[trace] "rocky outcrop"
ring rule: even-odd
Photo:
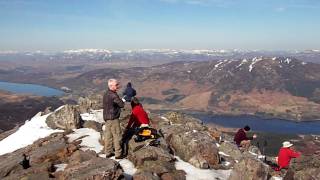
[[[234,165],[234,168],[230,175],[229,180],[267,180],[268,178],[269,169],[270,167],[261,161],[249,156],[244,156],[240,161],[240,162]]]
[[[300,158],[293,159],[291,164],[290,168],[284,178],[284,179],[288,179],[301,180],[320,179],[320,154],[313,154],[315,155],[304,156],[298,157]]]
[[[97,157],[93,157],[92,159],[85,161],[82,162],[73,166],[68,166],[58,178],[59,179],[69,180],[68,179],[86,180],[90,179],[95,180],[105,180],[122,179],[123,177],[123,171],[119,163],[113,160]]]
[[[186,179],[186,174],[193,176],[191,173],[176,169],[176,164],[178,169],[182,169],[180,160],[176,161],[177,156],[196,167],[203,169],[228,169],[227,173],[222,176],[226,179],[232,170],[229,180],[252,180],[264,180],[272,175],[276,176],[278,172],[273,171],[270,167],[257,158],[260,153],[258,148],[253,146],[248,150],[252,152],[241,152],[238,148],[232,141],[231,135],[223,134],[216,129],[209,129],[196,119],[177,112],[171,112],[162,117],[152,114],[150,116],[152,126],[158,130],[160,135],[156,142],[152,139],[146,140],[142,142],[135,142],[133,137],[129,142],[129,150],[127,158],[132,162],[137,170],[132,179],[179,180]],[[112,160],[99,157],[95,151],[86,151],[80,150],[80,144],[86,149],[90,146],[80,142],[88,140],[83,138],[91,135],[81,135],[76,140],[69,142],[67,137],[73,130],[67,130],[63,133],[55,133],[45,138],[38,140],[34,144],[10,153],[0,156],[0,179],[71,179],[122,179],[123,175],[127,175],[117,161]],[[303,179],[315,179],[319,178],[319,158],[318,149],[313,146],[318,145],[313,143],[308,150],[312,155],[296,159],[292,162],[292,166],[285,178]],[[59,109],[51,114],[51,118],[65,124],[65,129],[72,127],[68,123],[64,122],[66,116],[71,122],[78,112],[78,106],[67,106]],[[83,127],[94,129],[102,134],[100,122],[90,121],[84,121]],[[120,122],[123,129],[126,126],[130,115],[128,106],[123,112]],[[23,169],[19,163],[22,159],[23,154],[30,156],[30,165],[32,166],[27,169]],[[58,165],[63,165],[64,169],[57,171]],[[211,170],[204,170],[211,173]],[[49,120],[52,123],[56,121]]]
[[[228,142],[225,142],[221,143],[221,144],[219,148],[219,152],[220,151],[226,154],[227,155],[231,156],[232,158],[239,161],[241,159],[242,155],[241,151],[239,149],[235,143]]]
[[[136,180],[160,180],[160,177],[159,177],[155,175],[151,172],[147,171],[143,171],[139,172],[135,174],[134,173],[133,179]]]
[[[84,121],[83,126],[82,124],[83,128],[90,128],[96,130],[98,132],[102,132],[102,124],[98,122],[94,121]]]
[[[163,142],[156,146],[151,146],[150,143],[153,140],[148,140],[141,142],[136,142],[132,139],[130,140],[129,145],[128,159],[134,163],[135,167],[140,170],[134,175],[134,179],[142,179],[146,178],[153,179],[158,179],[165,174],[176,174],[176,170],[174,165],[175,159],[173,155],[168,152],[167,146],[163,138],[159,140]],[[181,176],[184,177],[186,176]],[[172,178],[175,179],[177,178]]]
[[[0,179],[28,179],[33,180],[54,178],[67,180],[68,179],[121,179],[122,177],[123,171],[119,164],[115,161],[98,157],[96,153],[92,151],[88,151],[84,152],[79,150],[81,141],[75,141],[71,143],[68,142],[66,136],[69,132],[63,133],[56,133],[37,141],[33,144],[18,150],[17,151],[0,156]],[[30,159],[30,168],[25,169],[19,164],[23,158],[23,154],[26,154]],[[64,171],[55,172],[56,168],[53,165],[64,163],[68,164]]]
[[[80,113],[85,113],[91,111],[89,110],[93,110],[102,109],[102,102],[103,96],[101,94],[97,94],[89,97],[81,97],[78,99],[79,109]]]
[[[216,142],[211,136],[206,127],[198,120],[184,115],[180,113],[171,112],[165,115],[165,117],[169,122],[160,126],[162,132],[166,140],[170,146],[173,150],[175,154],[185,161],[189,162],[193,165],[199,168],[214,168],[218,165],[219,161],[218,147],[216,146]]]
[[[64,106],[55,111],[47,117],[47,118],[46,122],[49,127],[55,129],[62,129],[67,130],[76,129],[81,127],[81,117],[77,107],[73,105],[64,105]]]
[[[53,166],[53,162],[62,160],[68,155],[72,153],[72,151],[77,149],[77,144],[68,144],[64,138],[64,133],[56,133],[46,138],[38,140],[32,145],[25,147],[27,148],[20,149],[12,153],[10,153],[0,156],[0,161],[2,162],[0,165],[0,179],[4,178],[11,179],[18,179],[22,177],[27,177],[31,176],[32,177],[36,176],[35,173],[42,177],[46,174],[48,179],[50,174],[53,171],[51,167]],[[23,154],[29,155],[30,159],[30,163],[31,167],[26,170],[25,171],[19,163],[22,161]]]

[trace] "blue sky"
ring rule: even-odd
[[[90,48],[101,48],[115,50],[150,48],[195,49],[250,49],[285,50],[320,49],[320,0],[314,0],[0,0],[0,51],[10,50],[25,51],[41,50],[46,51],[57,51],[69,49]]]

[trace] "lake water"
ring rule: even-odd
[[[29,94],[41,96],[59,96],[63,94],[64,94],[64,92],[56,89],[47,87],[45,86],[33,84],[28,84],[14,83],[4,82],[0,81],[0,89],[14,93],[23,94]]]
[[[202,114],[193,114],[191,115],[203,121],[203,122],[208,124],[211,123],[217,124],[226,127],[241,128],[245,125],[249,125],[253,131],[270,132],[284,134],[320,134],[320,121],[302,122],[297,123],[292,121],[277,119],[264,119],[259,117],[251,116],[239,116],[235,117],[227,116],[218,116]]]

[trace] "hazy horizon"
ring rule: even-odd
[[[199,49],[217,50],[222,49],[263,50],[275,51],[320,49],[320,1],[314,0],[226,0],[95,0],[91,1],[79,0],[70,0],[66,1],[60,0],[51,1],[37,0],[0,0],[0,51],[41,51],[54,52],[75,49],[98,49],[121,50],[152,49],[184,49],[188,50]]]

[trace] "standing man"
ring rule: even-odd
[[[121,111],[121,108],[125,107],[124,106],[124,102],[120,99],[117,93],[120,87],[119,82],[115,79],[109,79],[108,82],[108,88],[103,97],[103,116],[105,123],[105,149],[106,157],[108,158],[114,155],[112,154],[113,148],[113,146],[115,150],[114,154],[116,159],[122,159],[122,152],[120,143],[121,139],[121,132],[119,119]]]

